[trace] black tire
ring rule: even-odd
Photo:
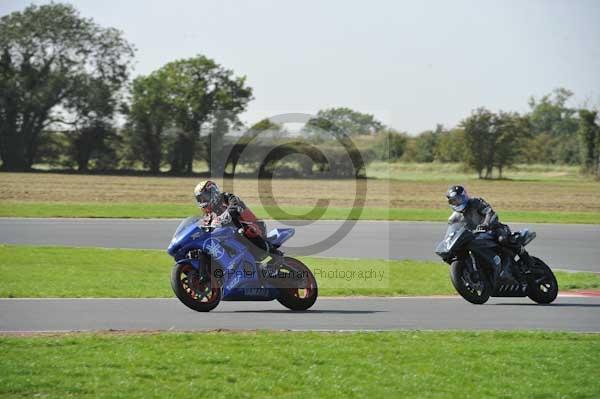
[[[219,303],[221,299],[222,291],[214,279],[210,279],[209,282],[201,282],[199,278],[199,273],[188,263],[183,263],[174,265],[171,276],[171,285],[175,294],[180,301],[189,308],[199,312],[208,312],[215,308]]]
[[[492,288],[490,283],[483,273],[480,270],[479,275],[482,280],[480,288],[471,286],[471,280],[467,266],[464,260],[453,261],[450,267],[450,277],[453,285],[458,293],[467,301],[474,304],[484,304],[489,298],[492,292]]]
[[[547,304],[551,303],[556,299],[559,290],[557,281],[554,274],[548,265],[544,263],[540,258],[532,257],[534,264],[534,266],[527,278],[528,285],[527,292],[528,297],[537,303],[542,304]]]
[[[298,276],[303,276],[298,282],[287,278],[282,278],[278,285],[282,285],[279,289],[280,294],[277,300],[284,306],[293,311],[303,311],[308,309],[315,303],[318,296],[318,288],[316,280],[314,276],[308,267],[298,260],[290,257],[284,257],[284,263],[280,268],[281,273],[288,273],[293,272]],[[304,288],[295,287],[291,288],[294,285],[304,286]]]

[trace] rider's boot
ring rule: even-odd
[[[523,260],[524,263],[528,270],[528,271],[534,268],[534,262],[532,258],[528,253],[522,245],[519,252],[519,258]]]
[[[282,265],[284,260],[284,256],[282,252],[272,247],[269,253],[269,254],[271,258],[268,262],[267,264],[270,268],[278,270],[281,265]]]
[[[527,277],[531,274],[534,267],[534,262],[532,258],[528,253],[522,245],[519,251],[519,257],[521,261],[522,259],[523,267],[522,272],[520,271],[519,281],[523,283],[527,282]]]
[[[264,275],[264,277],[271,278],[276,277],[282,264],[284,260],[284,256],[282,252],[275,248],[269,245],[268,253],[271,258],[267,263],[263,263],[261,268]]]

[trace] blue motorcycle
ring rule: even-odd
[[[286,257],[280,266],[274,269],[267,263],[261,263],[268,256],[259,250],[242,235],[236,227],[226,222],[222,223],[220,218],[214,218],[212,225],[204,225],[201,217],[189,217],[181,222],[175,232],[167,251],[176,261],[172,271],[171,284],[175,294],[183,304],[196,311],[207,312],[215,308],[221,301],[266,301],[277,300],[286,307],[294,311],[308,310],[315,302],[318,295],[318,289],[315,277],[306,265],[294,258]],[[294,228],[273,229],[267,236],[267,240],[277,248],[294,235]]]

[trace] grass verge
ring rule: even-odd
[[[0,297],[173,297],[169,281],[172,261],[165,252],[154,250],[140,250],[0,245]],[[442,262],[334,259],[313,257],[301,258],[311,269],[317,278],[322,296],[368,295],[373,296],[420,295],[435,295],[456,294],[449,280],[447,267]],[[587,289],[600,288],[600,276],[593,273],[577,273],[555,272],[561,289]]]
[[[198,211],[190,204],[108,203],[73,203],[13,202],[0,202],[0,217],[68,217],[91,218],[184,218]],[[352,209],[335,207],[323,208],[314,208],[306,206],[284,206],[283,211],[278,208],[257,206],[252,208],[259,218],[283,220],[310,220],[314,219],[337,220],[357,219],[364,220],[421,221],[446,221],[450,213],[448,209],[372,208],[364,208],[361,214],[353,214]],[[504,222],[546,223],[600,224],[600,212],[535,211],[504,211],[499,214]]]
[[[600,335],[594,334],[520,332],[372,332],[368,333],[210,332],[206,333],[118,334],[83,334],[54,336],[0,337],[0,397],[157,398],[186,398],[201,392],[210,392],[211,397],[228,398],[312,397],[327,398],[394,398],[595,398],[600,390],[600,381],[597,377],[597,360],[600,355]]]

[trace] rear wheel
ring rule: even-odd
[[[470,273],[465,260],[459,260],[453,262],[450,267],[450,275],[453,286],[462,297],[469,302],[475,304],[483,304],[489,299],[492,289],[491,285],[485,276],[481,271],[477,273]]]
[[[173,291],[180,301],[188,307],[199,312],[207,312],[215,308],[219,303],[221,299],[221,290],[214,278],[207,281],[200,278],[200,273],[190,263],[176,264],[173,268],[171,278],[171,283]]]
[[[280,295],[277,299],[283,306],[295,311],[300,311],[309,309],[316,301],[318,294],[318,289],[316,280],[309,268],[297,259],[286,257],[277,277]]]
[[[535,257],[531,257],[535,266],[531,269],[531,273],[527,275],[528,288],[527,293],[528,297],[539,304],[547,304],[551,303],[556,299],[558,292],[558,283],[550,267],[544,263],[541,259]]]

